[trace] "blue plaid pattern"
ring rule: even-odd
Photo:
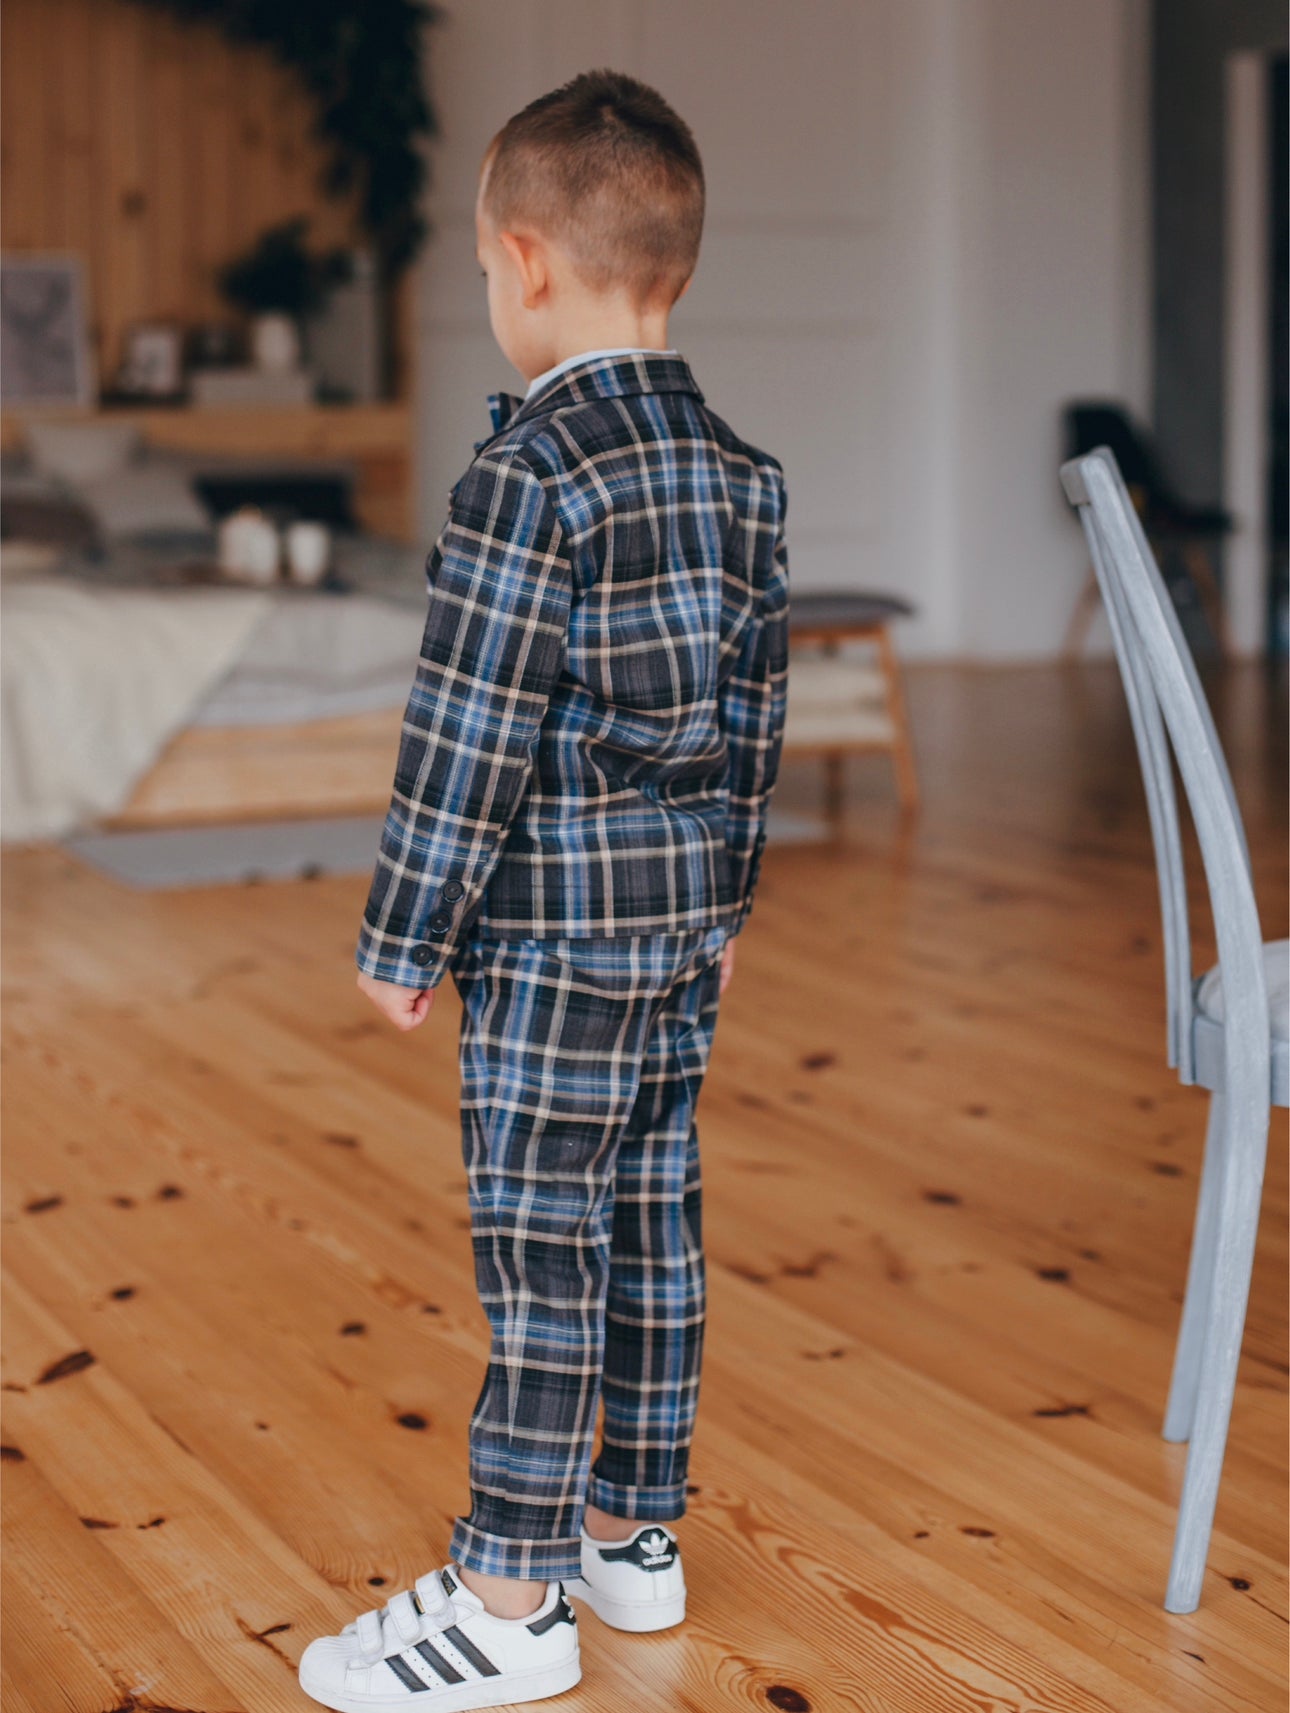
[[[780,753],[786,700],[788,595],[783,474],[776,460],[743,442],[708,409],[686,363],[677,357],[634,355],[575,364],[525,402],[501,394],[494,402],[494,432],[452,492],[449,518],[428,560],[429,606],[418,668],[407,706],[392,793],[356,954],[359,967],[377,978],[421,989],[437,985],[469,931],[542,938],[635,936],[721,926],[737,933],[750,910]]]
[[[455,1523],[450,1556],[478,1572],[537,1579],[576,1576],[580,1571],[580,1527],[586,1499],[620,1517],[664,1521],[683,1515],[688,1454],[697,1399],[704,1319],[704,1269],[696,1107],[715,1030],[721,954],[729,930],[719,927],[639,937],[500,939],[470,934],[456,952],[451,971],[461,997],[462,1118],[478,1290],[492,1329],[491,1357],[470,1428],[471,1513]],[[591,1465],[598,1401],[604,1398],[602,1450]]]

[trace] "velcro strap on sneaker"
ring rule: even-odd
[[[418,1578],[414,1585],[415,1592],[420,1601],[428,1626],[435,1629],[443,1628],[455,1622],[456,1614],[442,1578],[445,1572],[429,1572]]]
[[[382,1633],[381,1610],[373,1609],[359,1615],[355,1622],[355,1632],[360,1651],[366,1659],[373,1660],[382,1656],[384,1652]]]
[[[423,1613],[419,1603],[410,1591],[405,1590],[393,1596],[387,1604],[386,1609],[401,1642],[410,1646],[422,1636]]]

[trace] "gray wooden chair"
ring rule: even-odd
[[[1191,1613],[1199,1604],[1231,1412],[1249,1292],[1266,1156],[1270,1106],[1290,1101],[1290,941],[1264,944],[1254,897],[1246,839],[1228,768],[1181,628],[1112,453],[1105,446],[1062,465],[1062,484],[1081,521],[1107,612],[1142,770],[1155,852],[1162,912],[1168,1019],[1168,1061],[1183,1082],[1210,1090],[1209,1119],[1186,1290],[1163,1433],[1170,1441],[1190,1441],[1165,1604],[1170,1613]],[[1193,972],[1179,817],[1170,758],[1172,748],[1199,841],[1217,942],[1219,964],[1197,979]]]

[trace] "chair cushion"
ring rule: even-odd
[[[1264,943],[1263,960],[1268,1002],[1270,1037],[1274,1042],[1290,1040],[1290,939]],[[1216,965],[1201,978],[1196,989],[1196,1005],[1200,1014],[1218,1023],[1224,1020],[1224,1001],[1220,967]]]
[[[891,747],[895,741],[895,727],[888,708],[888,684],[881,670],[867,662],[838,656],[815,656],[796,651],[790,667],[788,703],[784,742],[786,749],[861,746]]]
[[[852,592],[830,591],[795,592],[790,603],[790,631],[795,627],[846,627],[852,625],[884,623],[897,618],[912,616],[916,610],[912,603],[900,595],[869,590]]]
[[[851,657],[813,655],[800,648],[792,653],[789,674],[789,707],[812,707],[839,702],[865,703],[885,709],[890,694],[887,680],[881,669],[868,661]]]

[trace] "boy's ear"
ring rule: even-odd
[[[512,260],[520,279],[524,308],[536,308],[547,291],[548,275],[546,251],[541,239],[535,235],[501,231],[498,235],[500,242]]]

